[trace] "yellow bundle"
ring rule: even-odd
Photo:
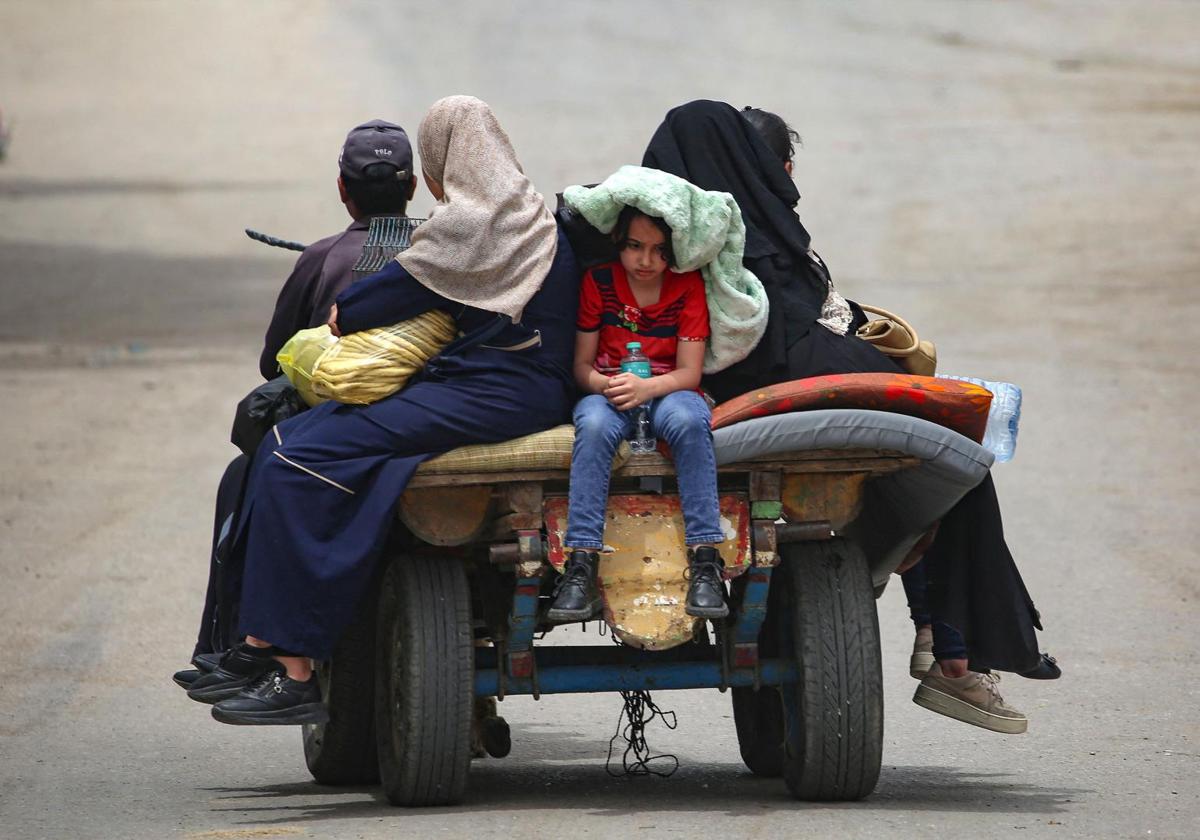
[[[313,371],[319,358],[338,341],[326,324],[318,327],[301,330],[286,342],[277,354],[276,359],[282,371],[308,405],[314,406],[325,400],[314,393],[311,381]]]
[[[378,401],[398,391],[433,357],[456,337],[456,327],[452,318],[444,312],[433,310],[395,325],[352,333],[339,338],[333,337],[327,326],[300,331],[282,349],[277,357],[283,371],[307,403],[311,405],[330,399],[343,403],[368,404]]]

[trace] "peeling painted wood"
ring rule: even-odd
[[[542,524],[542,514],[539,512],[513,513],[506,514],[492,521],[486,530],[489,540],[504,540],[514,538],[517,531],[526,530],[540,531]]]
[[[497,486],[498,506],[498,512],[505,513],[537,513],[540,518],[543,502],[543,489],[540,483],[528,482],[517,482]]]
[[[652,650],[666,650],[692,639],[697,622],[685,612],[687,584],[684,574],[687,564],[683,519],[677,495],[621,494],[610,497],[606,514],[604,538],[608,550],[602,553],[599,576],[606,620],[616,636],[632,646]],[[723,494],[720,498],[722,524],[728,538],[719,548],[726,562],[726,578],[740,574],[750,565],[748,500],[739,494]],[[565,558],[563,539],[566,525],[567,499],[553,496],[544,503],[551,563],[561,571]]]
[[[455,546],[467,544],[481,537],[489,525],[492,505],[492,489],[490,485],[473,485],[414,488],[410,487],[402,494],[398,507],[398,514],[401,521],[413,534],[426,543],[439,546]]]
[[[861,509],[864,485],[869,476],[866,472],[851,473],[805,474],[784,475],[782,488],[783,516],[788,522],[797,523],[827,520],[834,530],[840,530],[856,518]]]

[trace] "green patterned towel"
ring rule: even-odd
[[[570,186],[563,193],[565,203],[603,233],[611,232],[623,207],[632,205],[646,214],[662,218],[673,231],[672,243],[680,271],[700,270],[705,282],[711,334],[707,345],[703,372],[718,372],[745,358],[761,339],[767,324],[768,302],[763,285],[742,263],[745,241],[745,225],[733,196],[728,193],[702,190],[677,176],[640,166],[624,166],[596,187]]]

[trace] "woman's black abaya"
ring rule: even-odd
[[[767,328],[762,340],[746,359],[704,379],[704,387],[720,402],[745,392],[782,381],[833,373],[898,371],[896,363],[854,335],[838,335],[816,323],[830,287],[826,271],[809,253],[811,238],[793,209],[800,196],[790,176],[753,127],[730,105],[701,99],[672,110],[652,138],[643,158],[643,165],[675,174],[702,188],[731,193],[741,208],[747,231],[744,265],[763,283],[770,305]]]
[[[1037,667],[1040,657],[1034,628],[1041,629],[1040,618],[1005,542],[998,500],[990,472],[980,484],[970,491],[941,521],[936,539],[921,561],[926,570],[928,606],[932,615],[958,629],[965,639],[971,668],[977,671],[987,669],[1024,673]]]
[[[644,153],[643,165],[676,174],[703,189],[731,192],[741,209],[748,232],[744,263],[764,284],[772,308],[765,336],[748,358],[722,372],[705,377],[704,385],[720,402],[755,388],[789,380],[834,373],[897,371],[896,363],[853,335],[838,335],[817,323],[830,284],[825,267],[810,256],[810,237],[793,209],[800,196],[787,171],[751,124],[726,103],[698,99],[669,111]],[[1022,671],[1035,667],[1039,658],[1035,631],[1039,618],[1004,540],[999,506],[990,474],[942,519],[938,535],[923,561],[929,581],[930,606],[935,618],[955,626],[967,640],[972,668]]]

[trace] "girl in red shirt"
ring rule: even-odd
[[[698,390],[709,327],[704,283],[698,271],[672,272],[671,230],[663,220],[626,206],[612,234],[620,253],[620,261],[596,267],[585,273],[579,307],[574,368],[576,382],[586,394],[574,410],[575,437],[570,478],[568,525],[564,542],[570,553],[548,617],[557,621],[587,620],[600,606],[596,583],[612,460],[620,441],[632,433],[636,410],[645,405],[654,435],[669,444],[676,468],[691,575],[687,601],[687,614],[707,618],[727,616],[722,579],[723,563],[716,546],[725,539],[720,525],[716,469],[710,426],[712,413]],[[630,341],[639,341],[651,364],[651,378],[620,372],[620,362]]]

